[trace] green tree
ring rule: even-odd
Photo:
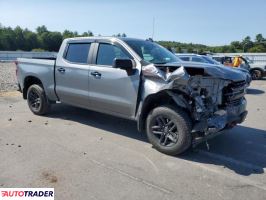
[[[86,31],[88,32],[85,32],[80,36],[87,37],[93,36],[93,33],[90,31]]]
[[[253,41],[252,43],[251,38],[252,37],[248,36],[246,37],[242,40],[242,44],[241,42],[243,48],[243,52],[245,52],[249,49],[253,47]]]
[[[70,38],[74,37],[74,33],[68,30],[64,30],[64,33],[63,31],[62,35],[64,39],[69,38]]]
[[[265,40],[262,34],[257,34],[255,38],[255,42],[260,43],[265,41]]]
[[[88,31],[88,35],[89,34],[88,36],[95,36],[94,35],[92,31]]]
[[[2,49],[0,49],[1,50],[17,50],[16,42],[15,40],[16,36],[12,28],[10,27],[6,27],[8,28],[2,28],[1,31],[0,41],[0,45]]]
[[[74,33],[73,37],[78,37],[79,35],[77,31],[74,31],[73,35]]]
[[[87,37],[90,35],[86,32],[85,32],[80,36]]]
[[[17,26],[14,30],[15,38],[16,48],[20,50],[26,50],[25,45],[26,47],[26,41],[24,37],[23,30],[21,27]]]
[[[233,43],[232,41],[230,45],[236,50],[239,51],[241,51],[243,47],[242,48],[242,44],[238,41],[233,41]]]
[[[24,49],[24,50],[29,51],[31,50],[39,47],[38,39],[37,38],[37,34],[33,32],[28,30],[29,29],[25,29],[24,32],[23,32],[26,43]]]
[[[80,35],[77,31],[64,30],[63,33],[49,31],[46,26],[43,25],[36,28],[36,32],[33,32],[27,29],[23,29],[18,26],[13,29],[10,27],[4,27],[0,22],[0,50],[24,50],[29,51],[34,49],[39,51],[40,50],[57,51],[59,48],[63,39],[72,37],[85,36],[93,36],[93,34],[90,30]],[[183,43],[174,41],[158,41],[159,44],[170,49],[174,49],[178,52],[186,51],[187,52],[199,52],[197,53],[211,52],[215,53],[222,52],[226,53],[227,52],[266,52],[266,40],[262,34],[257,34],[253,42],[250,36],[245,37],[243,40],[237,41],[232,41],[229,45],[217,46],[208,46],[200,44],[187,43]],[[126,37],[125,33],[119,33],[112,36],[121,37]],[[101,34],[98,35],[101,36]]]
[[[47,50],[50,51],[58,51],[62,42],[63,38],[62,34],[59,32],[45,32],[41,34],[41,38],[42,48]]]
[[[257,53],[265,53],[266,51],[266,47],[262,44],[258,44],[260,45],[257,45],[249,49],[248,52]]]
[[[36,30],[38,35],[40,35],[46,32],[48,32],[47,28],[45,28],[47,27],[43,25],[36,28]]]

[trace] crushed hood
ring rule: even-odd
[[[236,70],[232,68],[224,66],[218,65],[206,64],[191,62],[180,62],[176,63],[170,63],[161,65],[157,65],[151,64],[143,67],[143,74],[147,76],[156,76],[162,78],[166,81],[171,77],[171,76],[176,74],[176,70],[171,73],[173,74],[165,72],[161,69],[165,67],[168,67],[169,69],[174,68],[184,67],[184,68],[187,72],[188,70],[193,73],[193,69],[195,71],[200,69],[204,70],[204,74],[205,76],[209,76],[226,80],[234,81],[234,82],[246,80],[246,74],[239,70]]]

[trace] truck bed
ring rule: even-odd
[[[23,80],[25,80],[25,78],[36,77],[43,83],[43,88],[44,88],[47,95],[50,99],[51,100],[56,101],[57,99],[55,92],[55,80],[54,73],[55,63],[56,61],[49,58],[45,59],[44,58],[40,59],[20,58],[17,59],[18,63],[18,82],[22,90],[23,90],[24,86],[24,84]]]
[[[17,61],[21,64],[34,64],[41,65],[54,66],[55,62],[55,58],[50,57],[48,58],[49,57],[45,58],[39,58],[35,57],[37,58],[18,58]]]

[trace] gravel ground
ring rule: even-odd
[[[10,63],[0,63],[0,158],[5,161],[0,163],[0,187],[50,187],[55,188],[56,199],[64,200],[73,199],[77,200],[90,199],[126,200],[149,199],[157,200],[166,199],[172,200],[181,199],[188,200],[192,199],[207,200],[248,200],[252,199],[261,200],[266,200],[266,106],[265,102],[266,96],[266,80],[252,82],[247,92],[248,108],[249,113],[244,123],[209,141],[210,151],[206,148],[205,143],[199,146],[193,151],[178,157],[173,157],[162,154],[152,148],[144,135],[138,133],[135,122],[61,104],[53,105],[50,113],[45,116],[37,116],[32,114],[28,108],[27,102],[23,100],[20,93],[15,91],[3,92],[16,89],[15,65]]]
[[[17,84],[16,75],[15,73],[16,67],[14,63],[1,63],[0,61],[0,92],[2,92],[16,90],[18,89]]]
[[[209,141],[210,148],[209,152],[204,144],[200,145],[193,151],[178,157],[173,157],[162,154],[155,150],[148,142],[144,134],[138,133],[136,123],[130,121],[91,111],[60,104],[53,105],[50,113],[45,116],[37,116],[32,114],[28,107],[26,102],[18,91],[0,93],[0,187],[10,188],[31,187],[37,188],[50,187],[55,189],[55,200],[125,200],[178,200],[266,200],[266,106],[265,102],[266,96],[266,81],[253,81],[247,92],[248,108],[248,115],[245,122]]]

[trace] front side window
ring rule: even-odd
[[[99,44],[98,52],[97,57],[96,64],[99,65],[105,65],[112,66],[115,58],[120,59],[129,59],[129,56],[128,56],[126,51],[117,46],[110,44]]]
[[[67,60],[74,63],[86,64],[88,60],[88,55],[90,47],[90,43],[70,43],[68,47],[68,49],[65,58]]]

